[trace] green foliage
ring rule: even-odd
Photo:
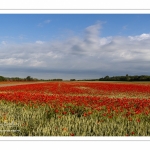
[[[52,79],[49,81],[63,81],[63,79]]]
[[[76,79],[70,79],[70,81],[76,81]]]
[[[146,75],[137,76],[139,75],[130,76],[127,74],[124,76],[115,76],[111,77],[107,75],[107,76],[97,79],[81,79],[83,80],[70,79],[70,81],[150,81],[150,76]],[[41,79],[33,78],[30,76],[25,77],[27,78],[12,77],[11,78],[7,77],[0,76],[0,81],[62,81],[64,80],[59,78],[57,79],[58,78],[54,79]]]
[[[127,73],[126,76],[114,76],[112,77],[106,76],[103,78],[99,78],[99,81],[150,81],[150,76],[146,75],[137,76],[139,75],[132,76],[129,76]]]
[[[5,81],[6,80],[5,77],[1,76],[0,77],[0,81]]]
[[[27,76],[26,79],[28,81],[33,81],[33,78],[29,76]]]

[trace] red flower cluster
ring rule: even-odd
[[[105,107],[107,110],[107,114],[103,114],[106,116],[112,112],[118,113],[126,111],[126,117],[130,117],[134,114],[139,114],[143,113],[147,116],[150,112],[150,85],[138,84],[134,84],[112,83],[104,83],[98,82],[100,83],[86,82],[50,82],[46,83],[41,83],[25,85],[20,85],[8,87],[0,87],[0,99],[18,103],[35,104],[41,104],[45,103],[49,105],[55,109],[55,113],[59,113],[59,108],[68,107],[67,110],[70,110],[70,113],[74,114],[76,112],[70,107],[64,104],[71,104],[75,106],[83,106],[92,110],[100,111]],[[82,115],[87,116],[93,113],[92,111],[90,111]],[[128,95],[125,97],[118,97],[119,94]],[[62,114],[66,114],[69,112],[63,111]],[[109,115],[109,119],[113,117],[112,115]],[[143,97],[142,99],[141,101],[141,97]]]

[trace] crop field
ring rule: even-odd
[[[150,136],[150,83],[143,82],[77,82],[50,82],[21,85],[16,85],[0,87],[0,135],[3,136]]]

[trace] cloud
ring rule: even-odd
[[[51,20],[45,20],[44,22],[45,24],[49,24]]]
[[[46,20],[38,24],[38,27],[42,27],[46,24],[48,24],[52,21],[48,19],[49,20]]]
[[[101,25],[102,24],[98,23],[97,24],[90,26],[85,29],[85,41],[90,43],[97,42],[98,42],[99,36],[99,31],[101,27]]]
[[[72,37],[64,40],[58,41],[49,42],[38,40],[34,43],[14,44],[2,46],[0,50],[0,66],[2,70],[9,73],[9,76],[13,74],[13,72],[10,73],[11,67],[17,73],[18,71],[18,77],[24,70],[24,74],[35,75],[35,77],[39,77],[52,78],[58,77],[63,78],[98,78],[102,76],[109,75],[124,75],[128,73],[132,75],[139,74],[150,74],[150,41],[150,34],[142,33],[141,35],[131,36],[126,37],[122,36],[101,37],[100,32],[102,28],[102,23],[98,23],[87,27],[84,31],[84,37]]]
[[[25,35],[19,35],[18,37],[20,40],[27,39]]]
[[[150,34],[143,33],[143,34],[136,36],[129,36],[130,40],[135,40],[139,41],[143,40],[150,39]]]
[[[128,25],[124,25],[122,28],[123,30],[127,30],[128,29]]]
[[[38,27],[43,27],[43,25],[44,24],[40,23],[39,22]]]
[[[6,41],[2,41],[1,44],[6,45]]]
[[[36,41],[37,44],[43,44],[45,42],[41,41]]]

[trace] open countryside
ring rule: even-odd
[[[46,136],[50,137],[59,136],[91,136],[95,137],[104,136],[150,136],[150,41],[150,14],[100,14],[83,14],[44,14],[9,14],[0,14],[1,25],[0,26],[0,120],[0,136]]]
[[[149,136],[150,134],[150,83],[148,82],[141,83],[137,82],[136,83],[110,82],[84,82],[80,81],[68,82],[63,82],[56,81],[52,82],[38,83],[0,87],[0,104],[1,106],[0,111],[1,115],[0,120],[0,135],[3,136]]]

